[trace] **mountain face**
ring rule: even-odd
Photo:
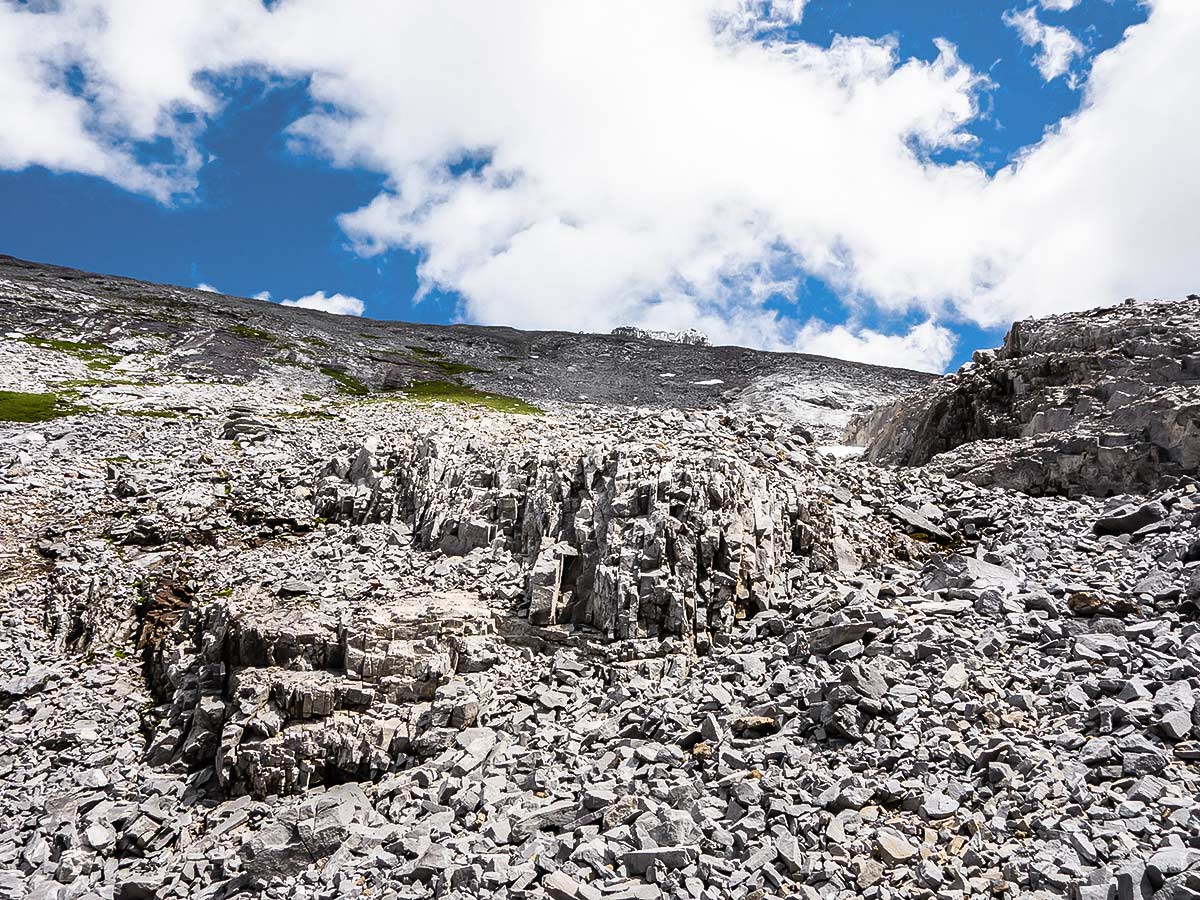
[[[1200,296],[1177,302],[1136,303],[1015,323],[998,352],[976,353],[974,362],[955,375],[928,385],[918,396],[899,399],[856,421],[847,439],[867,446],[867,457],[875,462],[922,466],[935,460],[939,469],[957,478],[1034,493],[1108,494],[1159,489],[1195,472],[1200,461]]]
[[[1191,434],[1192,305],[1149,304],[1017,324],[1002,351],[947,379],[804,356],[659,342],[636,335],[585,335],[373,322],[2,259],[0,278],[0,717],[0,896],[158,898],[177,896],[607,898],[1072,896],[1185,897],[1200,891],[1200,534]]]

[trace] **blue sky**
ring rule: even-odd
[[[1118,118],[1122,78],[1145,78],[1151,64],[1121,43],[1127,29],[1156,17],[1177,32],[1197,15],[1179,0],[1043,0],[1039,2],[823,0],[786,4],[724,0],[700,23],[687,4],[619,21],[620,4],[608,4],[604,19],[546,23],[541,13],[476,24],[480,35],[447,38],[443,23],[391,3],[393,34],[410,36],[415,51],[375,43],[369,27],[321,19],[332,7],[302,0],[272,11],[253,3],[218,30],[173,49],[187,18],[137,24],[162,31],[163,59],[123,69],[120,40],[146,39],[109,9],[107,25],[86,24],[102,0],[77,0],[55,10],[0,0],[0,79],[28,95],[26,108],[0,111],[0,132],[30,134],[52,119],[62,129],[41,140],[0,139],[0,252],[87,269],[282,300],[323,292],[360,298],[369,316],[427,322],[476,321],[531,327],[602,328],[623,323],[702,327],[720,340],[835,354],[936,369],[957,366],[977,347],[996,345],[1012,317],[1118,301],[1117,292],[1175,287],[1155,253],[1150,278],[1135,265],[1098,274],[1082,297],[1063,286],[1086,283],[1102,246],[1073,248],[1062,236],[1078,223],[1139,215],[1122,192],[1092,211],[1087,166],[1113,166],[1127,147],[1092,160],[1083,135],[1112,132],[1102,115]],[[512,28],[523,56],[481,60],[495,28]],[[53,20],[61,39],[14,54],[11,47]],[[735,116],[720,91],[733,80],[755,115]],[[581,45],[562,57],[543,48],[548,34]],[[1112,76],[1091,86],[1091,65],[1107,52]],[[303,34],[285,56],[268,30]],[[844,168],[823,142],[864,153]],[[1065,116],[1079,127],[1043,142]],[[1056,165],[1081,182],[1069,195]],[[656,99],[636,109],[642,85]]]

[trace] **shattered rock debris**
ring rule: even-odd
[[[915,374],[798,357],[722,355],[731,348],[661,344],[639,335],[555,336],[366,322],[273,307],[246,323],[252,302],[0,260],[0,370],[18,391],[61,393],[70,407],[43,422],[0,421],[0,858],[0,898],[554,898],[558,900],[1031,897],[1160,900],[1200,896],[1200,495],[1187,445],[1140,433],[1161,452],[1085,458],[1072,472],[1010,480],[953,461],[1011,444],[1022,461],[1030,438],[986,433],[915,466],[881,467],[879,450],[930,408],[925,392],[874,416],[873,459],[826,451],[858,408],[839,404],[859,379],[884,404],[913,391],[968,391],[980,410],[996,398],[970,374],[928,387]],[[1122,359],[1174,359],[1189,372],[1188,341],[1164,339],[1154,322],[1200,322],[1196,305],[1119,307],[1120,329],[1097,326],[1062,345],[1076,382],[1115,368],[1095,343],[1141,348]],[[436,365],[484,398],[431,403],[383,388],[431,377]],[[1045,324],[1023,323],[988,369],[1037,354]],[[796,384],[783,411],[760,400],[785,377]],[[518,416],[486,399],[505,393],[542,411]],[[1180,378],[1151,401],[1184,404]],[[1051,319],[1060,337],[1092,319]]]

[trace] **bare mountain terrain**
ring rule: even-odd
[[[841,398],[813,397],[798,410],[801,421],[809,411],[821,422],[826,411],[866,412],[876,403],[926,384],[933,376],[798,354],[776,354],[736,347],[695,346],[640,337],[638,329],[617,329],[627,335],[596,335],[555,332],[525,332],[499,327],[422,325],[339,316],[195,290],[151,284],[35,264],[0,256],[0,327],[34,339],[57,334],[88,347],[109,347],[164,375],[241,384],[288,379],[318,396],[362,391],[437,396],[440,384],[457,383],[542,405],[559,402],[688,409],[716,407],[770,376],[783,376],[795,383],[841,387]],[[769,413],[771,396],[757,404]]]
[[[815,357],[655,340],[637,331],[590,335],[368,321],[3,259],[0,277],[0,898],[430,897],[589,900],[981,896],[1162,899],[1200,896],[1200,508],[1193,443],[1194,302],[1139,304],[1016,325],[1004,349],[945,379]]]
[[[994,484],[1028,492],[1107,494],[1158,488],[1196,471],[1200,458],[1200,296],[1191,295],[1184,301],[1136,303],[1015,323],[999,351],[975,353],[975,361],[951,377],[934,382],[916,396],[896,400],[856,422],[849,439],[869,445],[868,457],[876,461],[921,466],[934,460],[948,473],[981,484]]]

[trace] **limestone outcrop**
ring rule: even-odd
[[[728,635],[737,616],[767,610],[788,590],[786,574],[790,565],[823,570],[835,565],[833,541],[840,533],[823,507],[786,476],[757,468],[715,443],[689,450],[635,442],[591,447],[570,438],[554,449],[518,444],[497,447],[475,440],[422,436],[385,450],[376,441],[326,466],[315,493],[315,514],[334,522],[403,522],[417,546],[459,556],[493,545],[514,554],[528,573],[527,599],[531,620],[540,625],[563,623],[589,626],[609,638],[686,637],[708,645],[711,634]],[[795,471],[801,471],[810,452],[806,439],[767,429],[784,454],[797,455]]]
[[[954,477],[1033,493],[1110,494],[1167,487],[1200,466],[1200,296],[1181,301],[1135,303],[1014,323],[999,351],[976,353],[973,363],[912,395],[887,404],[848,426],[847,441],[865,446],[868,458],[874,462],[907,465],[933,464]]]

